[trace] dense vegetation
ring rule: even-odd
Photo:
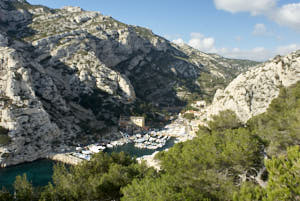
[[[10,143],[11,139],[8,135],[9,130],[8,130],[5,128],[1,126],[0,127],[0,146],[6,145]]]
[[[41,189],[34,188],[30,182],[28,182],[25,175],[17,177],[14,185],[15,191],[15,196],[13,196],[4,189],[0,194],[0,201],[8,201],[12,200],[23,201],[38,201],[36,200],[45,201],[68,201],[109,200],[119,200],[122,195],[120,189],[131,183],[134,178],[140,180],[146,177],[158,174],[153,168],[149,168],[144,164],[138,164],[136,160],[123,153],[117,154],[114,153],[110,155],[102,152],[94,155],[90,161],[79,164],[81,165],[66,167],[65,165],[59,164],[54,167],[53,182],[49,184]]]
[[[58,165],[55,169],[52,183],[42,189],[36,189],[27,181],[25,176],[17,178],[15,185],[15,197],[3,190],[0,196],[0,200],[22,200],[61,201],[90,200],[155,201],[177,201],[223,200],[246,201],[254,200],[261,201],[289,201],[300,200],[300,149],[299,145],[300,135],[300,83],[289,88],[282,88],[279,97],[272,102],[266,113],[253,118],[245,125],[238,120],[234,112],[225,111],[214,117],[212,121],[208,123],[208,127],[200,127],[197,137],[190,141],[177,144],[168,151],[159,153],[157,157],[161,162],[161,168],[158,172],[151,168],[146,167],[145,164],[138,164],[136,160],[122,153],[109,155],[102,153],[95,155],[90,162],[86,162],[80,165],[68,168]]]
[[[278,97],[272,101],[266,113],[264,113],[249,120],[248,124],[252,132],[256,134],[270,144],[267,148],[267,153],[272,156],[285,152],[286,148],[292,144],[296,145],[300,144],[300,82],[288,88],[282,88]]]

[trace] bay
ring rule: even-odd
[[[20,165],[11,166],[6,168],[0,168],[0,188],[4,187],[9,190],[13,190],[13,184],[15,180],[16,176],[25,174],[27,175],[27,179],[32,182],[33,186],[44,186],[48,184],[52,179],[53,169],[55,162],[50,160],[42,159],[44,160],[38,160],[33,162],[20,164]]]
[[[29,181],[32,182],[33,186],[37,187],[41,187],[46,185],[52,181],[53,167],[57,162],[49,160],[43,159],[39,160],[33,162],[20,164],[18,165],[12,166],[5,168],[0,168],[0,188],[4,187],[9,190],[13,192],[13,184],[15,180],[16,176],[26,174]],[[115,147],[110,149],[107,149],[103,152],[109,153],[116,152],[118,153],[122,151],[134,157],[140,157],[146,155],[150,155],[156,151],[160,151],[164,150],[173,146],[175,139],[171,138],[171,139],[167,141],[164,147],[154,150],[146,149],[142,149],[134,147],[134,143],[130,143]]]
[[[123,151],[124,152],[132,156],[133,157],[141,157],[145,155],[150,155],[154,153],[156,151],[162,151],[171,147],[174,145],[175,138],[170,138],[162,148],[154,149],[156,150],[148,149],[144,149],[136,148],[134,145],[134,143],[128,143],[121,146],[117,146],[113,148],[105,149],[104,152],[109,153],[116,152],[118,153]]]

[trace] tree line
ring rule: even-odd
[[[34,188],[25,175],[17,177],[14,186],[15,190],[13,194],[3,189],[0,194],[0,201],[79,201],[110,200],[133,201],[219,201],[223,200],[244,201],[289,201],[300,200],[300,82],[288,88],[281,88],[279,97],[273,100],[266,112],[251,119],[245,124],[241,123],[233,111],[224,111],[212,118],[207,127],[200,127],[196,137],[192,140],[180,143],[169,149],[156,155],[156,159],[160,161],[161,170],[157,172],[154,168],[149,167],[124,153],[114,153],[110,155],[102,152],[94,155],[91,160],[78,165],[69,167],[59,164],[54,167],[53,181],[44,187]]]

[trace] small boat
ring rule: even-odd
[[[88,155],[93,153],[92,152],[88,150],[82,150],[82,154]]]

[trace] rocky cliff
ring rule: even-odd
[[[217,90],[212,103],[206,110],[204,115],[202,116],[202,120],[206,119],[210,119],[211,115],[215,115],[219,113],[219,111],[230,110],[234,111],[241,120],[245,122],[252,117],[265,112],[272,100],[278,96],[281,87],[288,87],[300,80],[300,50],[299,50],[286,56],[277,56],[273,59],[250,70],[241,74],[236,78],[223,90]]]
[[[216,89],[224,86],[238,74],[257,62],[227,59],[216,55],[206,54],[186,46],[178,46],[142,27],[127,25],[101,13],[85,11],[77,7],[65,7],[61,9],[50,9],[46,7],[30,5],[26,1],[14,0],[0,0],[0,105],[1,109],[0,118],[0,126],[9,129],[8,135],[10,141],[0,147],[0,163],[4,166],[34,160],[45,156],[52,151],[60,151],[63,145],[69,146],[99,140],[111,125],[116,125],[120,114],[150,114],[168,106],[174,106],[183,107],[188,99],[195,96],[208,99],[212,97]]]

